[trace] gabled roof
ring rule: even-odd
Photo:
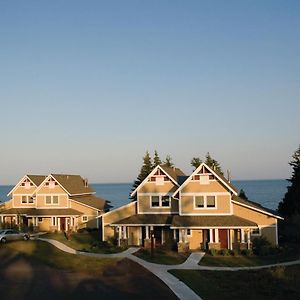
[[[82,204],[98,210],[106,210],[112,207],[112,206],[107,203],[110,201],[107,201],[99,197],[97,197],[93,195],[87,195],[85,196],[74,196],[70,197],[70,199]]]
[[[73,209],[69,208],[65,208],[59,209],[60,208],[50,209],[46,209],[26,208],[11,208],[0,212],[1,215],[16,215],[37,216],[79,216],[83,214],[83,213]]]
[[[43,175],[26,175],[21,178],[21,179],[7,195],[8,196],[18,187],[19,187],[22,182],[27,178],[28,179],[37,187],[42,183],[47,176]]]
[[[159,169],[166,174],[175,185],[177,186],[181,185],[179,183],[179,178],[186,175],[178,168],[172,167],[168,167],[164,165],[159,165],[155,167],[151,172],[140,184],[131,194],[132,197],[137,191],[141,187],[148,181],[148,178],[154,175],[158,169]]]
[[[233,196],[232,201],[243,206],[252,208],[253,209],[273,216],[274,217],[281,219],[284,219],[280,216],[279,216],[277,212],[273,210],[267,208],[258,203],[254,202],[255,201],[246,200],[237,196]]]
[[[193,172],[173,194],[173,197],[184,187],[188,184],[194,175],[197,175],[203,166],[209,170],[213,175],[218,178],[220,182],[224,185],[235,195],[239,194],[238,193],[238,190],[221,174],[211,169],[207,164],[203,163],[201,163],[197,169]]]

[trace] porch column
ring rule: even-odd
[[[161,227],[161,243],[164,244],[164,234],[163,227]]]
[[[146,226],[146,239],[149,239],[149,226]]]
[[[3,224],[3,216],[2,215],[0,216],[1,220],[1,224]]]
[[[173,238],[175,242],[176,240],[176,229],[173,229]]]
[[[219,243],[219,230],[217,229],[215,229],[215,243]]]
[[[35,220],[35,225],[38,226],[38,217],[36,217]]]
[[[127,239],[127,228],[125,225],[123,228],[123,238],[126,239]]]
[[[142,226],[140,226],[139,231],[139,245],[141,246],[143,244],[142,237]]]
[[[188,242],[187,235],[187,229],[184,229],[184,242],[187,243]]]
[[[68,231],[69,225],[69,218],[65,218],[65,231]]]
[[[250,228],[247,232],[247,239],[248,249],[250,249],[251,240],[250,237]]]
[[[233,237],[234,231],[230,229],[229,228],[230,238],[230,242],[229,249],[232,250],[233,248]]]
[[[214,242],[213,235],[213,229],[209,229],[209,243],[213,243]]]
[[[182,229],[179,229],[179,241],[181,244],[183,240],[182,239]]]
[[[121,228],[123,227],[119,226],[117,227],[118,231],[118,244],[119,248],[120,246],[121,242],[120,244],[121,236]]]
[[[245,234],[244,229],[241,229],[241,243],[245,243]]]
[[[60,222],[60,218],[57,218],[57,221],[58,231],[62,230],[61,229]]]

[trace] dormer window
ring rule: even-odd
[[[158,169],[157,170],[153,176],[152,176],[147,180],[150,182],[155,182],[156,185],[164,185],[164,182],[166,182],[170,181],[170,179],[162,170]]]
[[[54,189],[57,184],[57,182],[52,178],[51,178],[44,184],[47,186],[51,189]]]
[[[21,186],[25,187],[25,189],[30,189],[31,186],[33,186],[29,179],[27,178],[22,182]]]

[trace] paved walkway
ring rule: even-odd
[[[170,273],[167,271],[176,269],[183,270],[199,270],[222,271],[230,271],[253,270],[263,269],[278,266],[288,266],[300,264],[300,260],[259,266],[249,267],[224,267],[202,266],[198,265],[199,262],[205,254],[204,252],[195,252],[190,255],[184,263],[176,265],[166,265],[150,263],[132,254],[140,249],[138,248],[129,248],[125,251],[119,253],[109,254],[92,253],[77,251],[58,241],[51,239],[40,238],[37,236],[33,238],[50,243],[62,251],[73,254],[101,258],[107,257],[116,258],[127,258],[139,264],[151,272],[163,281],[174,293],[179,299],[183,300],[187,299],[192,300],[201,300],[201,298],[191,289],[181,281]]]

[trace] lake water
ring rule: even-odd
[[[240,190],[243,189],[250,200],[257,202],[266,207],[272,209],[276,209],[278,206],[278,204],[282,199],[287,189],[288,182],[285,180],[238,180],[232,181],[233,185]],[[114,208],[119,207],[125,204],[129,203],[129,194],[132,187],[132,183],[113,183],[109,184],[90,184],[96,191],[97,195],[105,199],[110,200]],[[6,195],[14,186],[0,186],[0,200],[4,201],[8,200]]]

